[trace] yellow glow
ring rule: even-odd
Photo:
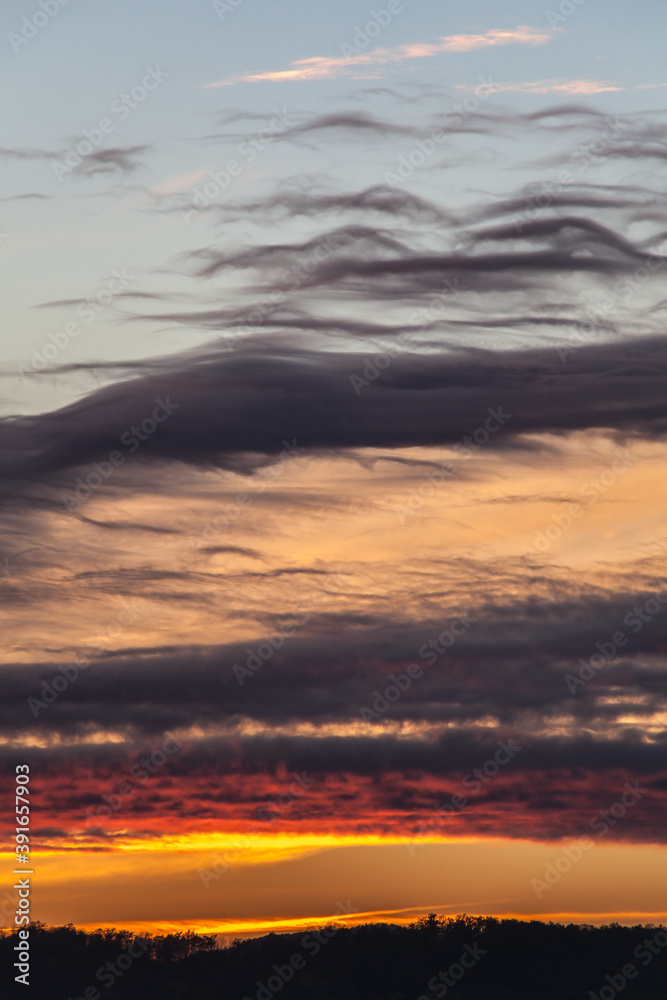
[[[331,924],[349,927],[367,923],[386,922],[406,926],[432,912],[439,913],[437,904],[431,907],[422,907],[403,910],[376,910],[345,916],[324,914],[295,919],[206,921],[135,921],[123,922],[122,927],[117,924],[99,923],[78,925],[84,930],[90,932],[98,928],[113,928],[126,930],[138,935],[158,935],[192,931],[198,934],[215,935],[222,937],[252,937],[272,933],[291,933],[308,930]],[[623,925],[631,926],[637,924],[667,924],[667,910],[661,911],[632,911],[599,913],[571,912],[539,913],[539,921],[546,922],[584,924],[599,926],[616,922]],[[500,913],[495,912],[494,916],[503,919],[528,920],[535,919],[535,915],[528,911],[522,912],[508,911]],[[447,917],[454,919],[456,914],[446,913]]]

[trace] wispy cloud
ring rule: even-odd
[[[542,30],[520,25],[513,29],[491,29],[481,34],[464,34],[441,37],[435,43],[407,43],[392,49],[379,48],[370,52],[349,57],[312,57],[292,62],[290,69],[280,71],[238,75],[205,86],[210,87],[227,86],[237,82],[279,81],[307,80],[350,75],[360,77],[376,77],[382,75],[376,67],[389,63],[402,62],[409,59],[425,58],[452,52],[468,52],[476,49],[516,44],[540,45],[548,43],[554,36],[553,30]]]
[[[493,93],[512,92],[520,92],[534,94],[590,95],[607,92],[616,92],[634,89],[640,89],[645,90],[666,87],[667,83],[637,84],[626,86],[621,86],[611,81],[605,81],[585,79],[575,79],[571,80],[550,78],[536,81],[493,83]],[[471,91],[469,85],[456,85],[455,89]]]
[[[662,87],[667,87],[667,83],[637,83],[621,86],[610,80],[561,80],[552,78],[544,80],[526,80],[522,82],[505,81],[504,83],[493,83],[493,94],[501,94],[513,92],[524,94],[604,94],[611,91],[632,90],[656,90]],[[466,91],[472,93],[475,87],[465,83],[456,83],[453,89]]]
[[[161,182],[147,189],[147,194],[157,199],[178,193],[191,187],[207,173],[208,167],[201,168],[189,171],[170,176]]]
[[[628,89],[617,85],[610,81],[603,81],[580,79],[571,80],[553,79],[544,79],[539,81],[494,83],[493,88],[495,93],[504,92],[519,92],[535,94],[549,94],[553,93],[570,95],[581,94],[587,95]]]

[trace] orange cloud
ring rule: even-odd
[[[407,59],[424,58],[450,52],[467,52],[477,49],[512,44],[527,44],[532,45],[545,44],[553,38],[553,31],[536,29],[525,26],[518,26],[514,29],[492,29],[482,34],[452,35],[439,38],[435,43],[406,43],[394,49],[376,49],[370,52],[351,56],[331,57],[312,57],[294,61],[288,70],[236,76],[205,86],[209,87],[227,86],[237,82],[307,80],[348,75],[359,76],[358,68],[364,68],[363,77],[380,75],[374,67],[393,62],[402,62]]]

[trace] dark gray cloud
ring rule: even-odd
[[[47,150],[43,150],[31,148],[16,148],[0,147],[0,157],[19,161],[35,159],[51,159],[55,156],[54,152]]]
[[[512,109],[497,105],[489,110],[458,114],[455,107],[463,98],[458,94],[452,97],[447,108],[424,123],[401,122],[379,117],[366,111],[338,111],[310,117],[303,113],[295,117],[303,119],[275,134],[276,139],[303,142],[305,136],[317,136],[331,141],[338,138],[358,140],[365,136],[383,138],[406,137],[418,138],[430,136],[436,127],[451,135],[465,134],[507,137],[515,134],[582,131],[588,134],[610,129],[611,119],[594,109],[575,104],[554,106],[531,113],[519,113]],[[616,116],[613,120],[613,127],[617,130],[632,128],[636,137],[643,136],[658,141],[659,123],[650,121],[640,123]],[[223,117],[221,124],[228,124],[242,120],[266,120],[267,115],[236,113]],[[209,140],[237,140],[251,137],[253,133],[226,133],[204,137]],[[439,95],[424,90],[421,101]],[[489,88],[480,92],[488,94]]]
[[[2,686],[11,699],[0,712],[1,727],[8,733],[29,729],[83,736],[90,724],[124,730],[129,738],[194,725],[232,725],[242,717],[271,727],[304,722],[325,723],[361,720],[360,708],[373,708],[374,694],[391,684],[390,675],[416,662],[424,673],[382,717],[391,722],[474,725],[494,716],[507,729],[540,730],[549,720],[568,719],[567,728],[621,728],[629,740],[642,742],[639,729],[621,722],[628,713],[646,719],[666,708],[667,680],[660,661],[667,634],[667,609],[641,620],[635,611],[653,598],[658,588],[603,597],[578,593],[561,599],[487,604],[460,612],[474,619],[445,653],[438,645],[438,635],[448,630],[455,616],[404,622],[378,615],[296,612],[268,620],[266,631],[241,644],[111,652],[96,655],[58,700],[34,716],[26,699],[39,696],[44,682],[50,683],[58,670],[57,662],[4,667],[1,674]],[[566,681],[620,629],[627,641],[612,654],[575,693]],[[181,575],[139,571],[131,576],[145,582],[167,576],[178,581]],[[126,573],[108,572],[107,577],[122,589]],[[276,638],[274,652],[268,638]]]
[[[637,185],[617,184],[596,184],[579,182],[566,186],[552,180],[545,180],[527,185],[517,194],[509,198],[502,198],[495,202],[482,205],[474,217],[481,220],[524,212],[528,209],[537,215],[546,211],[577,208],[608,213],[635,209],[634,218],[665,219],[664,194],[658,190]]]
[[[119,147],[97,150],[82,158],[80,164],[74,168],[73,173],[85,176],[92,176],[100,174],[119,172],[125,174],[135,172],[142,164],[142,155],[151,148],[148,144],[139,144],[134,146]]]
[[[128,173],[137,169],[141,163],[140,156],[152,147],[148,144],[127,145],[98,150],[94,151],[83,157],[79,157],[80,163],[71,169],[71,173],[86,175],[116,171]],[[0,157],[21,161],[26,160],[49,160],[55,163],[65,157],[66,152],[61,150],[47,150],[24,148],[6,148],[0,148]],[[46,197],[39,195],[24,196],[25,197]]]
[[[521,447],[525,435],[599,429],[626,439],[637,437],[660,438],[667,429],[667,354],[663,337],[580,347],[563,365],[553,350],[491,351],[398,354],[378,377],[356,393],[352,375],[363,380],[365,368],[379,352],[324,352],[286,344],[269,350],[264,343],[245,342],[236,352],[215,349],[144,363],[141,376],[117,382],[59,410],[38,416],[4,419],[0,472],[4,484],[0,496],[7,503],[20,494],[45,507],[55,499],[43,490],[72,488],[79,468],[91,473],[93,462],[108,462],[110,453],[120,452],[129,473],[134,463],[177,462],[195,466],[250,470],[266,460],[275,460],[289,442],[296,457],[303,451],[454,445],[484,426],[491,408],[502,423],[488,448]],[[122,465],[109,478],[109,489],[119,489],[125,473]],[[157,407],[164,422],[156,423],[152,416]]]
[[[243,555],[255,559],[263,559],[262,554],[256,550],[247,548],[230,545],[215,545],[201,548],[201,551],[210,555],[227,554]]]
[[[259,215],[262,220],[290,218],[301,215],[311,217],[352,212],[359,213],[372,212],[422,222],[451,222],[456,220],[432,202],[400,189],[393,189],[385,185],[376,185],[358,192],[340,193],[329,193],[312,188],[308,190],[308,184],[290,182],[273,195],[261,200],[240,203],[212,204],[209,209],[219,212],[222,217],[239,217],[245,219]]]
[[[145,360],[51,365],[48,373],[99,372],[113,382],[53,412],[1,419],[0,501],[9,541],[30,567],[53,567],[60,542],[50,519],[80,482],[97,475],[96,495],[108,501],[103,515],[72,510],[83,526],[109,533],[179,536],[179,508],[171,525],[150,524],[148,514],[124,518],[115,502],[135,495],[179,498],[196,470],[233,470],[249,477],[284,454],[355,457],[373,471],[378,460],[410,471],[433,466],[401,454],[401,448],[461,445],[490,420],[500,425],[479,453],[480,462],[510,451],[537,464],[556,460],[558,440],[580,431],[602,432],[619,444],[662,440],[667,430],[667,363],[662,285],[667,256],[654,250],[665,232],[664,200],[654,185],[573,183],[534,207],[536,185],[456,211],[386,184],[343,193],[306,181],[282,185],[273,195],[210,208],[222,219],[279,222],[280,238],[246,246],[221,241],[193,249],[174,262],[197,286],[195,307],[174,308],[175,295],[138,289],[124,298],[160,302],[164,311],[128,318],[219,331],[225,338],[194,350]],[[54,637],[41,663],[10,662],[0,670],[0,727],[8,737],[54,738],[55,747],[30,751],[42,770],[61,777],[62,803],[78,810],[99,800],[99,777],[166,731],[201,726],[206,735],[173,759],[169,775],[184,782],[174,793],[167,782],[137,813],[180,808],[182,788],[193,774],[212,784],[183,806],[183,815],[233,801],[234,789],[219,784],[234,774],[276,774],[282,768],[367,779],[377,787],[375,804],[407,814],[433,804],[438,784],[493,756],[499,738],[518,733],[525,742],[513,774],[485,792],[478,830],[499,834],[498,810],[522,809],[542,836],[572,826],[591,787],[604,799],[631,774],[644,774],[659,805],[665,793],[665,734],[655,722],[665,710],[667,614],[655,615],[574,695],[565,681],[624,625],[628,612],[661,586],[653,560],[633,562],[634,584],[583,586],[530,557],[510,569],[485,564],[488,589],[472,559],[446,564],[433,554],[419,568],[420,612],[402,619],[387,594],[349,594],[348,611],[281,612],[229,603],[228,617],[248,623],[249,641],[211,645],[168,644],[98,653],[36,717],[27,703],[49,689],[63,659]],[[193,569],[151,558],[137,567],[85,562],[85,544],[68,572],[26,583],[19,571],[3,583],[6,603],[19,611],[61,588],[160,601],[167,611],[200,603],[210,611],[232,588],[299,585],[328,589],[332,569],[324,564],[274,565],[267,553],[230,534],[230,543],[198,548],[203,557],[228,556],[233,570],[210,557]],[[608,136],[599,159],[662,159],[665,140],[654,122],[614,121],[584,107],[564,105],[524,116],[503,109],[470,115],[459,124],[440,114],[429,125],[390,122],[366,113],[337,113],[298,121],[282,137],[296,142],[382,137],[401,142],[426,136],[438,122],[452,133],[499,137]],[[478,597],[472,628],[433,663],[430,644],[452,621],[436,612],[464,581]],[[378,721],[404,725],[403,732],[347,730],[392,682],[413,661],[425,671]],[[147,145],[101,150],[81,161],[80,173],[135,170]],[[642,804],[625,829],[645,839],[664,837],[664,804],[651,815]],[[258,664],[258,650],[286,624],[295,627],[250,677],[237,669]],[[565,496],[524,496],[510,483],[506,495],[485,502],[566,501]],[[596,338],[571,342],[565,358],[554,347],[569,325]],[[262,493],[263,511],[283,511],[287,502],[275,489]],[[92,786],[73,791],[62,778],[86,767]],[[303,509],[332,499],[304,492],[288,502]],[[53,159],[52,152],[4,150],[13,159]],[[122,734],[123,743],[87,743],[100,730]],[[506,581],[529,599],[492,598]],[[609,308],[592,321],[588,305],[602,300]],[[0,759],[13,768],[16,752],[4,746]],[[254,117],[234,112],[223,125]],[[54,819],[42,835],[60,836]],[[298,216],[298,238],[288,224]]]

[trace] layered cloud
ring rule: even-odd
[[[395,357],[370,392],[371,382],[363,374],[369,355],[249,342],[232,353],[220,349],[146,364],[152,372],[108,387],[49,415],[14,419],[6,424],[0,466],[3,477],[2,501],[32,498],[35,504],[47,503],[46,487],[63,492],[82,471],[88,476],[95,463],[111,463],[116,471],[108,476],[110,490],[134,481],[137,461],[149,468],[157,462],[177,462],[202,468],[251,469],[277,459],[291,442],[294,452],[370,448],[393,449],[423,446],[454,446],[487,423],[486,437],[495,432],[494,447],[525,446],[527,436],[592,429],[612,432],[621,438],[662,438],[667,427],[667,404],[664,393],[667,365],[664,340],[647,336],[628,344],[611,343],[579,349],[564,366],[552,350],[489,352],[404,353]],[[400,277],[412,268],[421,279],[440,267],[451,274],[451,263],[441,257],[401,262]],[[363,277],[364,264],[347,259],[331,267],[331,280]],[[486,278],[502,273],[502,257],[484,259]],[[548,272],[573,259],[565,255],[549,260],[545,254],[540,262]],[[371,279],[393,269],[385,260],[367,269]],[[529,272],[533,259],[528,255],[515,260],[512,281],[523,263]],[[606,256],[598,262],[602,269],[616,270],[616,262]],[[594,258],[582,258],[586,267],[595,268]]]
[[[295,857],[338,844],[497,837],[539,841],[584,835],[632,787],[639,793],[615,823],[604,821],[605,841],[663,844],[666,818],[664,524],[654,485],[665,461],[667,360],[664,337],[665,209],[660,180],[647,171],[665,157],[659,119],[609,119],[585,107],[564,105],[530,114],[488,110],[452,122],[447,138],[474,143],[527,138],[526,161],[548,140],[530,183],[449,201],[388,180],[354,188],[303,175],[264,193],[207,200],[197,234],[167,266],[188,295],[138,285],[117,300],[133,323],[197,332],[201,343],[186,351],[85,361],[58,354],[48,376],[96,375],[104,385],[47,412],[4,418],[0,458],[0,518],[7,531],[0,584],[11,618],[6,630],[0,758],[7,781],[20,745],[35,767],[43,851],[173,853],[179,873],[195,854],[249,836],[263,860]],[[436,126],[345,111],[300,119],[281,133],[283,143],[379,140],[412,165]],[[183,206],[178,188],[195,171],[152,190],[164,219]],[[640,164],[646,172],[599,177],[592,168]],[[488,45],[539,39],[492,36]],[[253,120],[236,112],[220,124]]]

